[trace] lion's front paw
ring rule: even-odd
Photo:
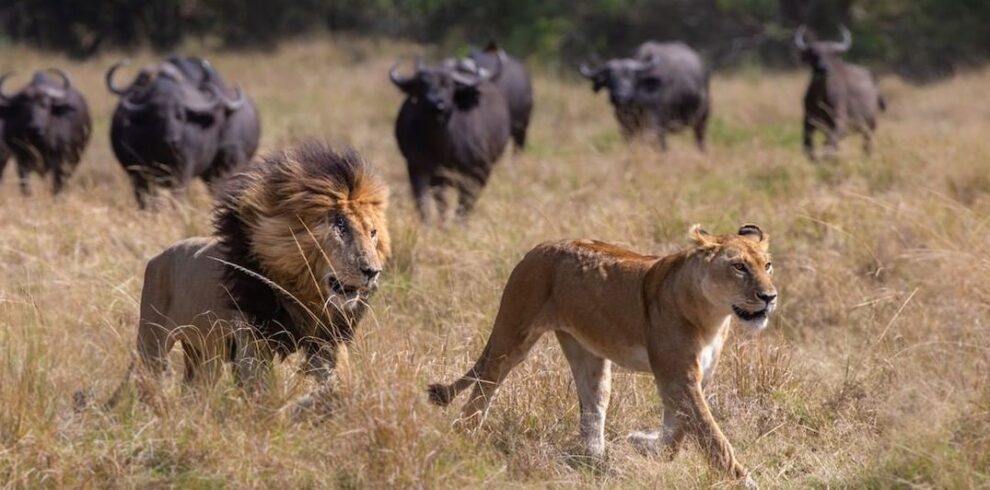
[[[627,436],[627,440],[638,450],[650,455],[655,455],[660,453],[663,445],[661,436],[659,432],[648,432],[636,431],[631,433]]]

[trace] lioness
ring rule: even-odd
[[[270,155],[234,177],[215,214],[215,236],[191,238],[179,241],[149,261],[146,269],[137,336],[138,367],[142,376],[142,399],[154,401],[153,388],[165,370],[167,355],[176,342],[181,342],[185,353],[185,381],[212,382],[221,374],[224,361],[233,361],[236,379],[252,391],[277,354],[283,357],[300,349],[306,353],[305,371],[320,380],[315,390],[286,410],[296,418],[332,389],[332,377],[339,351],[352,339],[353,330],[367,309],[366,300],[377,287],[379,275],[389,254],[389,238],[386,226],[387,189],[355,152],[339,153],[324,144],[311,142]]]
[[[504,290],[493,330],[481,356],[465,375],[450,385],[436,384],[429,387],[430,400],[445,407],[461,391],[474,385],[473,393],[463,409],[463,422],[479,424],[500,384],[543,334],[553,330],[571,367],[581,406],[580,432],[589,453],[596,457],[604,454],[604,423],[610,394],[611,362],[632,370],[653,373],[664,405],[663,430],[652,434],[635,433],[629,439],[649,451],[667,450],[673,457],[687,433],[695,434],[712,465],[750,483],[747,471],[735,459],[732,448],[712,416],[703,393],[703,386],[712,376],[733,316],[747,329],[756,333],[765,328],[777,301],[768,246],[768,237],[755,225],[743,225],[736,235],[712,236],[695,225],[690,231],[694,246],[666,257],[645,256],[611,244],[588,240],[549,242],[535,247],[514,269]]]

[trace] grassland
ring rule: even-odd
[[[108,147],[108,125],[113,102],[101,83],[112,56],[81,63],[17,48],[0,50],[0,68],[22,72],[51,65],[65,66],[88,98],[95,118],[94,138],[66,194],[54,200],[36,179],[34,198],[19,197],[11,168],[0,187],[0,487],[364,488],[369,487],[703,487],[722,484],[691,444],[673,463],[641,456],[624,442],[625,433],[659,425],[659,403],[651,377],[618,371],[607,426],[609,458],[598,466],[583,460],[577,433],[577,402],[568,369],[554,341],[545,338],[506,382],[482,431],[464,434],[451,427],[456,413],[426,403],[424,385],[462,373],[486,340],[504,281],[524,252],[543,239],[592,236],[660,254],[684,246],[687,227],[696,221],[715,231],[729,232],[748,220],[770,231],[781,305],[764,336],[733,335],[711,390],[715,413],[742,461],[765,487],[990,487],[990,234],[990,107],[985,100],[990,71],[962,74],[938,85],[914,87],[889,77],[880,80],[891,110],[882,117],[876,155],[866,160],[856,140],[846,140],[840,161],[816,166],[803,159],[799,147],[800,102],[805,73],[716,75],[711,143],[708,154],[697,153],[688,136],[675,137],[668,153],[622,142],[605,99],[575,79],[538,71],[530,150],[503,158],[468,225],[441,230],[421,228],[414,217],[405,172],[391,132],[401,97],[385,76],[393,59],[416,48],[385,43],[311,41],[257,54],[211,53],[212,62],[253,96],[262,110],[265,150],[311,134],[356,148],[375,164],[392,188],[391,228],[396,253],[352,350],[336,416],[318,426],[280,424],[270,412],[304,387],[291,362],[281,365],[279,389],[267,405],[248,405],[227,382],[204,400],[185,396],[172,384],[170,412],[158,418],[132,399],[110,412],[72,410],[72,392],[85,388],[101,399],[113,389],[130,360],[144,261],[178,238],[209,233],[209,196],[200,184],[176,209],[138,213],[127,181]]]

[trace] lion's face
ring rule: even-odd
[[[379,253],[380,223],[376,222],[374,214],[361,209],[342,209],[331,213],[326,223],[318,227],[323,238],[321,246],[326,256],[317,261],[315,265],[324,295],[329,301],[328,306],[335,309],[350,309],[360,300],[364,299],[377,288],[379,276],[382,270],[384,259]]]
[[[389,253],[389,240],[386,223],[387,189],[375,176],[363,172],[363,168],[352,162],[348,175],[332,171],[343,166],[318,165],[312,161],[321,155],[312,156],[303,149],[285,156],[268,176],[258,178],[264,185],[251,186],[259,192],[246,192],[242,206],[251,209],[249,226],[251,230],[252,250],[267,277],[316,315],[323,317],[339,312],[348,313],[356,310],[378,286],[379,277]]]
[[[773,267],[768,249],[769,245],[768,238],[756,225],[743,225],[737,235],[712,236],[700,230],[693,231],[695,241],[709,252],[708,267],[702,280],[702,290],[707,299],[716,305],[723,306],[731,311],[750,332],[759,332],[767,326],[769,316],[777,306],[777,291],[772,280]]]

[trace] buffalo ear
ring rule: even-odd
[[[689,236],[696,246],[705,248],[713,246],[717,244],[716,239],[707,231],[702,228],[700,224],[693,224],[689,230]]]
[[[415,81],[414,77],[400,82],[393,82],[401,91],[408,95],[413,95],[415,86]]]
[[[599,74],[592,80],[593,84],[593,91],[597,93],[598,92],[607,85],[608,79],[607,74]]]

